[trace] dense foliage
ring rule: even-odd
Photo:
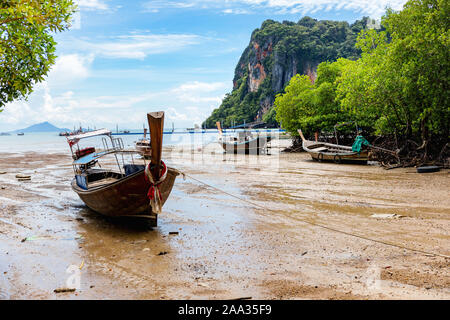
[[[338,82],[336,81],[341,77],[342,71],[355,62],[347,59],[342,58],[335,62],[323,62],[318,67],[318,77],[316,83],[312,84],[308,76],[302,75],[297,75],[292,78],[284,93],[277,95],[275,102],[276,118],[282,125],[282,127],[297,136],[297,129],[302,128],[305,133],[308,134],[318,131],[326,131],[331,132],[335,124],[357,119],[349,119],[348,112],[342,110],[340,103],[336,100]],[[365,124],[359,123],[360,127]]]
[[[205,121],[206,127],[214,127],[217,120],[222,122],[225,127],[233,124],[238,124],[255,121],[263,106],[268,110],[262,119],[272,125],[276,125],[275,113],[271,107],[276,95],[283,91],[290,79],[284,79],[289,72],[293,70],[300,72],[308,68],[315,69],[321,61],[334,61],[339,58],[343,57],[355,60],[360,57],[361,50],[355,47],[357,36],[366,25],[367,17],[350,25],[346,22],[332,21],[319,21],[305,16],[297,23],[285,21],[281,23],[271,20],[266,20],[261,27],[253,32],[250,43],[242,55],[235,70],[234,87],[233,91],[226,95],[220,107],[213,111],[212,115]],[[259,47],[270,48],[269,54],[262,60],[262,65],[266,74],[266,78],[262,82],[257,91],[252,92],[249,87],[249,72],[254,72],[248,68],[254,66],[256,53],[254,48],[255,42]]]
[[[55,61],[55,42],[51,34],[69,28],[71,14],[75,11],[75,7],[72,0],[0,0],[0,110],[7,103],[17,99],[25,98],[32,90],[34,83],[42,81]]]
[[[357,120],[365,127],[367,134],[391,135],[418,142],[418,148],[426,150],[433,137],[444,144],[448,142],[450,121],[449,96],[450,64],[449,2],[445,0],[409,0],[401,11],[397,12],[389,9],[381,21],[386,31],[363,30],[358,37],[357,45],[362,51],[362,57],[356,61],[352,61],[341,59],[334,63],[326,63],[319,65],[318,81],[313,85],[304,77],[296,76],[287,87],[285,93],[277,97],[276,102],[277,119],[287,129],[295,135],[297,127],[301,127],[307,131],[329,130],[331,126],[340,121]]]

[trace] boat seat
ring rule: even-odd
[[[127,164],[123,166],[125,173],[126,177],[127,176],[131,175],[137,172],[145,169],[145,166],[143,165],[139,165]]]
[[[88,190],[87,184],[86,177],[85,175],[75,175],[76,182],[78,186],[79,187],[84,190]]]

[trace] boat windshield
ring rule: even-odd
[[[103,169],[115,170],[122,174],[125,164],[134,164],[135,160],[139,160],[132,155],[138,153],[134,150],[124,150],[124,145],[121,138],[113,138],[110,130],[103,129],[67,137],[67,139],[71,150],[73,161],[73,168],[76,173],[84,172],[97,166]],[[102,163],[100,167],[99,160],[102,157]]]
[[[71,150],[72,156],[75,161],[80,160],[86,156],[94,153],[99,154],[106,152],[119,151],[124,149],[123,142],[121,138],[113,138],[111,133],[112,132],[106,129],[102,129],[93,131],[77,135],[66,137]]]
[[[106,155],[111,152],[105,151],[104,152],[94,153],[89,154],[74,161],[73,164],[74,165],[85,165],[94,161]]]

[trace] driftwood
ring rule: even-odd
[[[388,169],[412,167],[418,167],[426,165],[435,165],[444,168],[449,168],[450,152],[449,143],[436,138],[433,142],[419,143],[413,140],[390,137],[380,137],[375,140],[373,144],[380,147],[391,150],[397,150],[398,157],[393,154],[374,149],[373,148],[372,155],[373,160],[378,161],[384,168]]]
[[[305,152],[304,151],[302,145],[302,141],[300,137],[298,137],[294,136],[293,138],[292,136],[292,145],[289,147],[282,150],[282,152],[291,153]]]

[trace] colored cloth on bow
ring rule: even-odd
[[[167,167],[163,161],[161,161],[162,167],[163,167],[160,173],[160,178],[156,181],[154,181],[152,173],[150,168],[151,164],[147,165],[145,171],[145,175],[146,179],[150,182],[150,187],[147,194],[150,201],[150,205],[152,208],[153,213],[159,214],[162,210],[162,195],[159,186],[167,177]]]
[[[362,149],[363,146],[371,146],[371,145],[363,136],[359,135],[358,135],[355,140],[354,144],[352,146],[352,151],[355,152],[360,153]]]

